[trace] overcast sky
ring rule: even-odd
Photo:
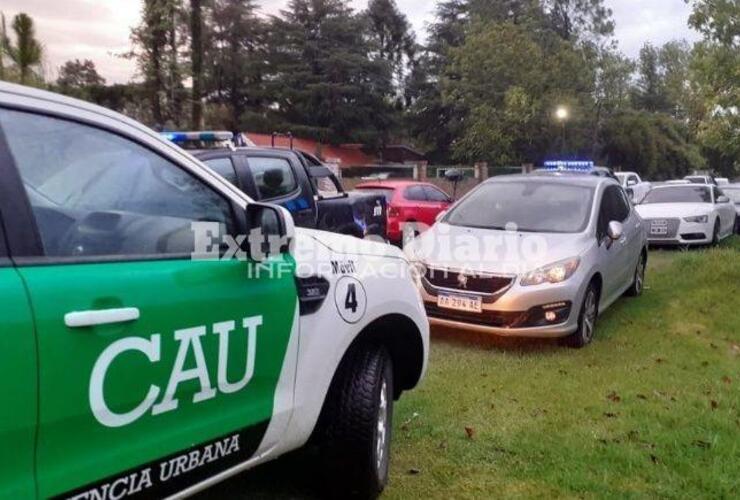
[[[10,22],[11,17],[21,11],[33,16],[37,24],[37,35],[46,48],[45,70],[48,78],[55,78],[57,68],[67,60],[77,58],[94,60],[100,73],[110,82],[126,82],[136,73],[133,62],[116,56],[129,50],[129,29],[138,22],[141,2],[136,0],[2,0],[2,10]],[[613,10],[616,23],[616,35],[622,51],[634,58],[644,42],[649,41],[657,45],[678,38],[696,40],[698,36],[686,26],[690,8],[683,0],[604,0]],[[432,19],[435,0],[396,0],[401,10],[409,17],[421,39],[425,36],[423,26]],[[261,0],[264,13],[275,13],[286,4],[288,0]],[[354,7],[361,10],[367,4],[367,0],[351,0]]]

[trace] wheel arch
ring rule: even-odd
[[[395,397],[399,397],[402,391],[413,389],[421,379],[424,363],[424,346],[421,332],[412,319],[402,314],[389,314],[378,318],[367,325],[355,338],[344,353],[342,361],[352,350],[368,344],[383,345],[388,351],[393,362]]]

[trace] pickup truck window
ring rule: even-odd
[[[207,160],[204,162],[217,173],[223,177],[233,185],[238,185],[236,172],[233,164],[230,158],[217,158],[213,159]]]
[[[289,161],[282,158],[258,157],[250,157],[248,160],[251,174],[253,178],[261,199],[265,200],[277,198],[288,195],[296,190],[298,185]]]

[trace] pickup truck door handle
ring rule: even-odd
[[[140,312],[138,308],[116,308],[118,309],[96,310],[73,312],[67,313],[64,317],[65,325],[70,328],[77,328],[102,325],[129,322],[138,320],[140,316]]]

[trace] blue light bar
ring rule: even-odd
[[[564,171],[591,171],[594,167],[594,161],[545,161],[544,164],[545,169],[549,170]]]
[[[212,142],[233,140],[234,136],[232,132],[222,131],[196,131],[194,132],[165,132],[161,133],[162,137],[172,142],[179,143],[190,141],[197,141]]]

